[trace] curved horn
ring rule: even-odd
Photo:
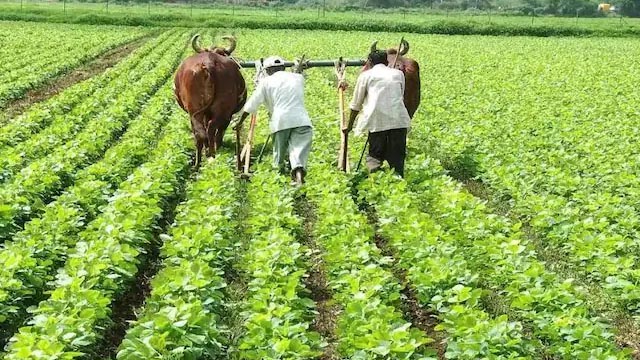
[[[377,45],[378,41],[377,40],[375,41],[371,44],[370,53],[372,53],[376,51],[377,49]]]
[[[197,34],[192,38],[191,44],[193,48],[196,53],[200,53],[204,51],[199,44],[199,42],[198,40],[200,36],[201,35]]]
[[[403,56],[408,53],[410,46],[409,48],[409,43],[405,40],[403,39],[401,43],[401,46],[399,50],[399,55]]]
[[[235,37],[231,36],[225,36],[221,38],[228,41],[229,41],[230,44],[229,47],[225,49],[225,52],[229,55],[231,55],[236,48],[236,44],[237,44]]]

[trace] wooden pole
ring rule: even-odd
[[[339,161],[340,169],[345,172],[350,172],[350,167],[348,159],[348,133],[341,132],[342,136],[341,141],[341,156]],[[339,91],[339,95],[341,118],[341,129],[345,127],[348,120],[346,118],[344,102],[344,88],[341,87]]]
[[[242,128],[238,127],[235,132],[236,138],[236,166],[238,171],[241,171],[242,169],[241,149],[240,140],[241,139],[240,134],[241,129]]]
[[[390,67],[393,68],[395,68],[398,59],[400,55],[400,48],[401,48],[404,41],[404,37],[401,37],[401,39],[398,47],[397,48],[396,55]]]
[[[247,141],[242,151],[241,156],[244,162],[244,167],[243,176],[249,176],[250,158],[251,151],[252,141],[254,135],[257,118],[255,114],[251,115],[250,127],[247,138]]]
[[[348,135],[342,131],[347,125],[347,121],[345,112],[344,97],[344,93],[346,88],[345,73],[346,65],[341,57],[336,64],[336,74],[338,81],[339,108],[340,118],[340,129],[341,139],[338,157],[338,168],[345,172],[349,172],[348,151]]]

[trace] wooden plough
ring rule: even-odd
[[[338,87],[340,123],[341,145],[338,158],[338,165],[341,170],[349,172],[348,153],[348,135],[343,133],[342,129],[346,124],[346,118],[344,100],[344,95],[347,85],[345,78],[345,69],[349,66],[362,66],[367,62],[364,60],[343,60],[341,57],[338,61],[332,60],[309,60],[305,61],[303,56],[302,59],[303,69],[318,67],[334,67],[338,78]],[[251,149],[257,121],[256,115],[252,115],[249,129],[244,146],[240,150],[240,126],[236,130],[236,159],[238,171],[242,171],[241,177],[246,179],[250,177]],[[254,79],[256,86],[265,75],[262,68],[263,59],[253,61],[236,61],[241,68],[256,68],[256,75]],[[292,61],[285,61],[284,67],[293,67],[297,63]],[[267,139],[260,152],[260,158],[261,158],[269,139]]]

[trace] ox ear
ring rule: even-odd
[[[191,44],[193,48],[196,53],[200,53],[204,51],[201,46],[200,47],[199,40],[200,34],[195,34],[191,41]]]

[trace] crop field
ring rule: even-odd
[[[234,137],[229,129],[222,152],[195,171],[191,165],[195,153],[189,120],[173,99],[173,75],[181,60],[193,53],[187,41],[199,31],[206,45],[231,32],[239,39],[235,57],[248,61],[276,53],[290,60],[303,54],[312,59],[363,58],[374,39],[383,47],[397,46],[399,35],[386,33],[272,30],[152,29],[11,23],[0,23],[0,32],[10,44],[39,43],[32,48],[0,49],[0,67],[19,71],[0,74],[21,83],[35,72],[21,72],[21,56],[44,47],[52,68],[73,69],[85,57],[100,57],[97,47],[118,47],[147,35],[146,41],[115,65],[9,117],[0,127],[0,359],[589,359],[640,359],[640,291],[638,287],[638,149],[640,41],[635,39],[598,39],[407,35],[411,48],[408,54],[421,64],[422,103],[412,122],[405,180],[384,172],[369,175],[338,172],[336,162],[340,138],[336,79],[332,68],[306,70],[306,105],[314,123],[314,142],[306,185],[297,190],[271,167],[270,145],[260,163],[254,156],[251,181],[241,180],[235,170]],[[260,110],[254,153],[268,140],[267,112]],[[354,169],[365,141],[357,137],[350,142],[350,162]],[[360,69],[347,68],[348,82],[353,85]],[[87,44],[66,50],[64,38]],[[252,90],[254,70],[242,70]]]
[[[6,22],[0,28],[0,58],[2,62],[0,66],[0,110],[10,101],[19,98],[27,91],[43,84],[64,72],[113,48],[145,35],[149,30],[128,28],[108,27],[101,29],[87,26],[39,24],[26,26],[21,23],[14,23]]]

